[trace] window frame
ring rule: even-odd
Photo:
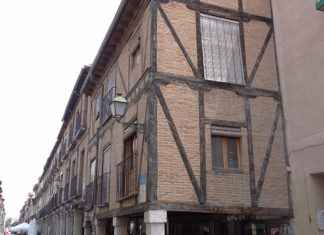
[[[242,173],[242,136],[240,128],[226,128],[212,127],[211,136],[211,162],[212,169],[216,174],[219,173],[223,172],[236,173]],[[229,167],[229,150],[228,152],[229,144],[228,146],[229,139],[235,139],[236,143],[236,145],[237,167],[233,168],[234,167]],[[213,138],[217,137],[222,139],[221,140],[222,148],[221,157],[223,165],[222,167],[218,166],[216,166],[217,159],[215,155],[214,148],[216,148],[212,145],[214,144]]]
[[[200,13],[199,18],[200,16],[200,44],[201,48],[203,65],[204,77],[206,81],[214,82],[218,82],[237,85],[245,85],[246,83],[245,79],[244,64],[244,59],[242,43],[240,39],[240,32],[241,30],[239,26],[239,22],[235,20],[217,16],[205,13]],[[233,39],[233,34],[235,38],[235,34],[237,33],[232,30],[231,34],[232,50],[231,54],[233,55],[229,56],[230,60],[239,60],[230,64],[233,66],[229,66],[228,61],[225,61],[226,73],[224,77],[222,73],[222,68],[219,68],[220,75],[215,76],[215,71],[213,74],[213,79],[209,79],[207,75],[206,68],[209,65],[206,65],[206,58],[204,44],[204,36],[202,19],[207,19],[211,20],[220,21],[230,23],[237,24],[238,35],[236,35],[237,39]],[[240,75],[235,75],[231,80],[228,75],[228,71],[227,67],[233,67],[231,69],[235,71],[234,74],[239,71]],[[217,56],[221,57],[222,52],[218,43],[218,51]],[[217,66],[222,67],[224,61],[218,61]],[[234,50],[234,44],[237,40],[238,45],[236,45],[235,50],[239,50],[236,53]],[[215,66],[214,64],[212,70],[216,70]],[[225,48],[229,46],[221,46],[221,48]],[[228,55],[228,51],[226,51],[226,56]],[[219,34],[217,31],[217,37]],[[224,42],[227,44],[225,39]],[[237,54],[239,56],[236,58]],[[223,28],[224,30],[224,25]]]

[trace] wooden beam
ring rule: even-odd
[[[246,123],[244,122],[237,122],[224,120],[212,119],[205,118],[205,124],[220,126],[229,127],[237,128],[246,127]]]
[[[206,139],[204,119],[205,115],[204,91],[200,90],[199,92],[198,90],[198,98],[199,118],[199,141],[200,161],[200,177],[201,193],[201,197],[202,203],[205,203],[207,199],[207,176],[206,155]]]
[[[248,87],[236,84],[227,83],[214,81],[202,80],[198,80],[191,76],[184,76],[161,72],[157,72],[156,75],[155,83],[165,84],[174,83],[183,84],[187,86],[191,89],[198,90],[206,90],[219,89],[231,91],[242,97],[256,98],[257,97],[270,97],[276,100],[280,100],[279,92],[270,90],[256,88]]]
[[[205,115],[205,106],[204,93],[203,89],[198,91],[199,126],[199,140],[200,162],[200,177],[201,197],[204,204],[207,200],[207,181],[206,150],[206,146],[205,125],[204,121]],[[196,32],[197,54],[197,59],[199,78],[204,79],[204,74],[203,53],[203,49],[202,44],[200,14],[196,11],[195,16],[196,14]],[[201,0],[196,0],[199,1]]]
[[[251,84],[252,84],[255,79],[256,74],[262,60],[271,38],[273,34],[273,26],[270,26],[269,30],[267,34],[262,47],[258,55],[255,63],[252,70],[250,76],[249,74],[248,83]]]
[[[247,129],[247,139],[248,147],[249,167],[249,171],[250,191],[251,204],[252,208],[257,206],[256,193],[256,184],[254,155],[253,138],[252,122],[251,111],[251,107],[250,100],[249,98],[245,98],[245,110]]]
[[[242,21],[247,22],[252,21],[250,20],[260,21],[268,24],[272,24],[272,22],[273,22],[271,18],[253,14],[248,13],[243,11],[243,8],[241,12],[234,9],[226,8],[215,4],[211,4],[203,2],[191,1],[190,3],[189,0],[186,4],[189,9],[201,12],[202,13],[222,16],[225,18],[227,18],[239,20],[239,18],[242,18]],[[178,1],[180,0],[175,0]]]
[[[166,101],[159,87],[155,85],[154,86],[156,95],[162,108],[163,112],[165,116],[171,132],[176,144],[185,167],[189,177],[192,184],[197,197],[199,201],[199,203],[203,203],[203,199],[201,197],[201,190],[198,184],[197,180],[195,176],[186,152],[185,148],[178,132],[175,124],[169,109]]]
[[[275,119],[274,119],[270,135],[267,145],[265,155],[265,157],[262,163],[261,172],[257,185],[256,194],[256,200],[259,201],[264,183],[265,178],[269,164],[269,161],[271,157],[272,149],[273,144],[277,128],[280,114],[280,106],[281,105],[277,104],[275,114]]]
[[[147,134],[148,150],[148,155],[147,178],[147,202],[153,202],[157,200],[158,168],[158,161],[157,138],[157,100],[154,92],[153,85],[148,92],[147,102],[148,110],[148,119],[147,128],[148,136]],[[156,51],[157,35],[157,2],[154,0],[150,2],[151,24],[151,42],[150,49],[151,67],[151,71],[149,75],[151,81],[155,79],[155,73],[157,65]]]
[[[246,59],[246,54],[245,37],[244,20],[244,16],[243,11],[244,7],[243,6],[243,0],[238,0],[238,5],[239,7],[238,12],[240,17],[239,22],[239,28],[240,44],[242,55],[242,62],[243,66],[244,78],[245,82],[248,83],[247,64]]]
[[[160,5],[159,6],[158,8],[161,16],[165,22],[171,33],[173,37],[183,54],[186,60],[192,71],[194,76],[198,78],[200,77],[197,70],[184,46],[177,33],[175,29],[170,21],[168,17]]]

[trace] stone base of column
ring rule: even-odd
[[[77,235],[82,234],[82,212],[78,211],[74,211],[73,216],[73,235]]]
[[[106,235],[105,226],[105,221],[101,220],[99,220],[97,219],[95,223],[96,235]]]
[[[146,235],[165,235],[165,224],[167,221],[167,211],[163,210],[153,210],[145,212],[144,217],[144,221],[146,225]]]
[[[84,235],[92,235],[92,226],[90,221],[86,221],[84,225]]]

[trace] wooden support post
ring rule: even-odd
[[[254,156],[253,137],[252,123],[251,110],[251,105],[250,100],[249,98],[245,98],[245,112],[246,116],[247,134],[248,149],[249,163],[249,167],[250,187],[251,206],[255,207],[257,206],[256,193],[256,189],[255,170]]]
[[[153,202],[157,200],[157,185],[158,177],[157,173],[158,169],[158,162],[157,139],[157,101],[153,89],[153,85],[149,89],[147,97],[148,114],[147,127],[148,156],[147,175],[147,202]],[[158,3],[154,0],[150,2],[151,19],[151,23],[150,34],[151,38],[150,53],[150,61],[151,65],[150,78],[150,83],[153,84],[151,80],[154,80],[157,66],[157,5]]]
[[[207,199],[207,181],[206,152],[206,148],[205,125],[205,108],[204,93],[203,89],[198,91],[199,121],[199,134],[200,168],[200,179],[201,195],[201,199],[204,204]],[[203,54],[201,34],[201,28],[200,15],[199,11],[196,11],[196,23],[197,53],[198,71],[199,77],[204,80],[204,75]],[[196,0],[196,2],[200,2],[200,0]]]

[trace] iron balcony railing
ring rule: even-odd
[[[137,176],[137,169],[136,158],[134,155],[133,157],[125,159],[125,160],[121,162],[116,166],[117,168],[117,199],[118,201],[123,200],[132,196],[136,195],[138,191]]]
[[[97,183],[98,181],[97,194],[97,205],[100,206],[104,206],[108,204],[109,202],[109,195],[110,177],[110,173],[105,173],[99,177]]]

